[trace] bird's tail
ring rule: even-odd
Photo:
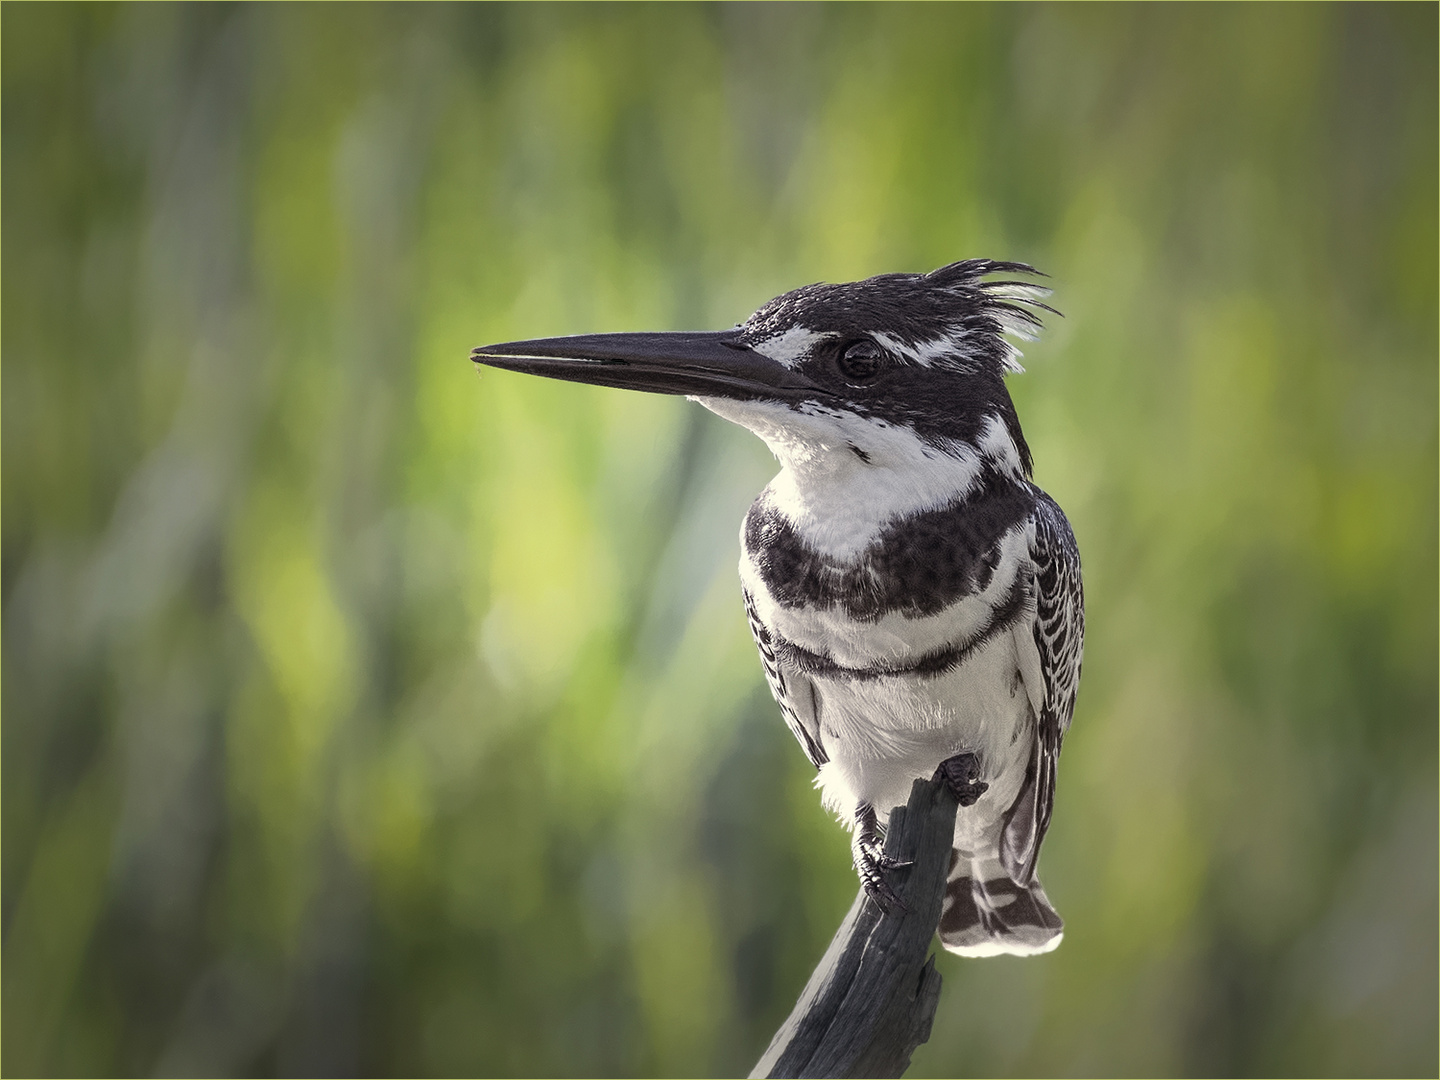
[[[939,928],[940,939],[947,950],[963,956],[1034,955],[1049,952],[1060,944],[1064,924],[1049,902],[1037,878],[1032,878],[1026,886],[1015,883],[997,857],[974,854],[956,849],[953,853]]]

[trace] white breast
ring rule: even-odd
[[[826,678],[813,679],[820,702],[822,741],[830,758],[816,777],[826,805],[847,820],[861,803],[873,804],[883,819],[891,807],[906,803],[913,779],[931,777],[941,761],[965,751],[976,753],[990,790],[974,807],[961,809],[957,824],[957,838],[972,834],[978,845],[980,836],[998,828],[1000,814],[1013,803],[1023,782],[1034,739],[1034,711],[1022,680],[1015,633],[1001,634],[956,669],[934,678],[905,677],[862,681]]]

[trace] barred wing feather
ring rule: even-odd
[[[1024,788],[1009,812],[1001,840],[1001,860],[1012,879],[1023,887],[1032,881],[1041,843],[1049,824],[1053,808],[1056,769],[1062,741],[1072,719],[1081,670],[1084,627],[1084,600],[1078,549],[1066,517],[1054,501],[1037,489],[1034,539],[1030,553],[1035,570],[1035,612],[1033,638],[1040,657],[1045,697],[1038,716],[1035,746]]]
[[[748,590],[744,590],[745,608],[750,629],[757,646],[770,690],[780,706],[784,720],[812,764],[818,769],[829,760],[822,746],[817,695],[810,677],[790,666],[783,664],[777,656],[770,633],[758,615],[753,598]]]

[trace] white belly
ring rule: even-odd
[[[988,791],[973,806],[959,809],[956,833],[957,846],[973,849],[999,828],[1001,816],[1012,805],[1023,783],[1034,737],[1034,714],[1022,678],[1014,632],[1000,634],[955,669],[934,678],[908,676],[860,681],[821,677],[813,679],[820,696],[822,742],[829,759],[816,777],[826,805],[848,822],[861,803],[872,804],[883,823],[892,807],[907,803],[913,779],[929,779],[943,760],[965,751],[976,754]]]

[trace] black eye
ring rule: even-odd
[[[867,340],[860,340],[846,347],[837,360],[837,365],[840,371],[849,382],[859,383],[869,381],[879,372],[884,354],[874,342]]]

